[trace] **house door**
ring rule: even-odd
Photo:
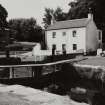
[[[52,55],[55,55],[56,45],[54,43],[52,46]]]

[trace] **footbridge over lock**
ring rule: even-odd
[[[42,75],[49,74],[47,73],[52,73],[60,70],[62,65],[66,63],[72,63],[70,64],[77,62],[81,60],[83,60],[83,58],[81,59],[75,59],[63,60],[49,63],[37,64],[31,64],[17,65],[0,65],[0,79],[8,79],[19,78],[32,77],[37,78]]]
[[[16,79],[14,80],[18,79],[20,83],[21,81],[22,83],[22,79],[27,78],[26,83],[30,82],[27,80],[33,81],[37,81],[36,84],[44,85],[44,86],[41,87],[46,87],[47,85],[48,87],[49,83],[45,86],[45,83],[46,82],[38,82],[43,80],[48,82],[49,80],[52,85],[52,83],[55,84],[55,88],[62,87],[64,88],[61,90],[65,90],[70,91],[70,88],[75,87],[81,87],[87,89],[94,90],[94,92],[97,92],[98,89],[102,91],[103,91],[104,87],[104,83],[101,78],[100,79],[102,73],[100,72],[98,72],[99,75],[94,76],[94,75],[93,71],[92,73],[90,72],[94,70],[97,71],[97,69],[101,71],[103,70],[100,70],[100,67],[93,66],[79,65],[78,62],[84,60],[84,58],[76,59],[63,60],[49,63],[41,64],[34,64],[16,65],[0,65],[0,81],[6,81],[11,80],[9,81]],[[51,76],[46,76],[46,75],[50,75]],[[95,78],[99,77],[98,78],[98,79]],[[96,86],[97,88],[97,89],[95,88]],[[31,81],[30,84],[32,83]],[[47,77],[47,81],[46,79]],[[87,72],[84,72],[85,71]],[[57,91],[58,93],[58,90]]]

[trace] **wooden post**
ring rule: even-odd
[[[14,78],[14,67],[12,67],[12,78]]]
[[[42,73],[42,66],[35,66],[37,67],[32,67],[32,75],[35,79],[39,79],[41,77]]]
[[[55,75],[56,69],[56,65],[53,65],[53,71],[52,82],[55,88]]]
[[[35,66],[36,72],[36,78],[39,79],[41,77],[42,73],[41,74],[42,68],[42,66],[37,66],[36,68]]]
[[[12,69],[12,67],[10,67],[9,72],[9,79],[12,79],[13,76],[12,72],[13,74]]]
[[[32,67],[32,79],[34,77],[35,73],[34,74],[35,70],[35,67]]]
[[[9,77],[10,79],[14,78],[14,68],[12,67],[10,67],[9,72],[10,70],[9,74],[10,72]]]

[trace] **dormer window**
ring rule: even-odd
[[[75,29],[72,33],[73,37],[76,37],[76,32]]]
[[[56,32],[53,32],[52,34],[52,38],[55,38],[56,36]]]

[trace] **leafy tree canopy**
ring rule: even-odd
[[[105,1],[103,0],[77,0],[69,3],[70,9],[68,13],[67,19],[74,19],[83,18],[87,17],[88,11],[89,13],[89,8],[91,8],[91,12],[92,10],[94,20],[98,28],[102,30],[103,32],[103,42],[105,42],[105,35],[104,37],[105,31],[105,8],[104,10],[105,5]]]
[[[66,20],[66,13],[64,13],[62,9],[59,7],[58,7],[54,10],[49,8],[45,8],[45,12],[43,20],[44,26],[45,28],[49,27],[47,26],[51,24],[52,14],[57,22],[58,21]]]
[[[42,39],[42,28],[38,25],[37,24],[36,19],[32,18],[26,19],[21,19],[23,18],[19,19],[13,19],[9,20],[9,28],[11,29],[11,33],[10,37],[11,37],[19,41],[34,41],[37,42],[35,41],[40,42]]]
[[[4,47],[2,48],[4,48],[5,44],[9,43],[8,42],[8,38],[9,34],[8,36],[8,30],[4,30],[7,28],[8,28],[7,19],[6,21],[8,14],[8,13],[6,9],[0,4],[0,48]]]
[[[83,18],[87,17],[88,11],[89,13],[89,8],[91,8],[91,10],[94,16],[94,19],[98,27],[102,29],[103,25],[103,24],[105,21],[105,9],[104,8],[105,4],[104,0],[76,0],[78,1],[70,2],[69,5],[71,7],[68,13],[68,19],[70,19]]]
[[[6,19],[8,15],[8,13],[6,9],[0,4],[0,28],[2,29],[6,27],[7,27],[7,23]]]

